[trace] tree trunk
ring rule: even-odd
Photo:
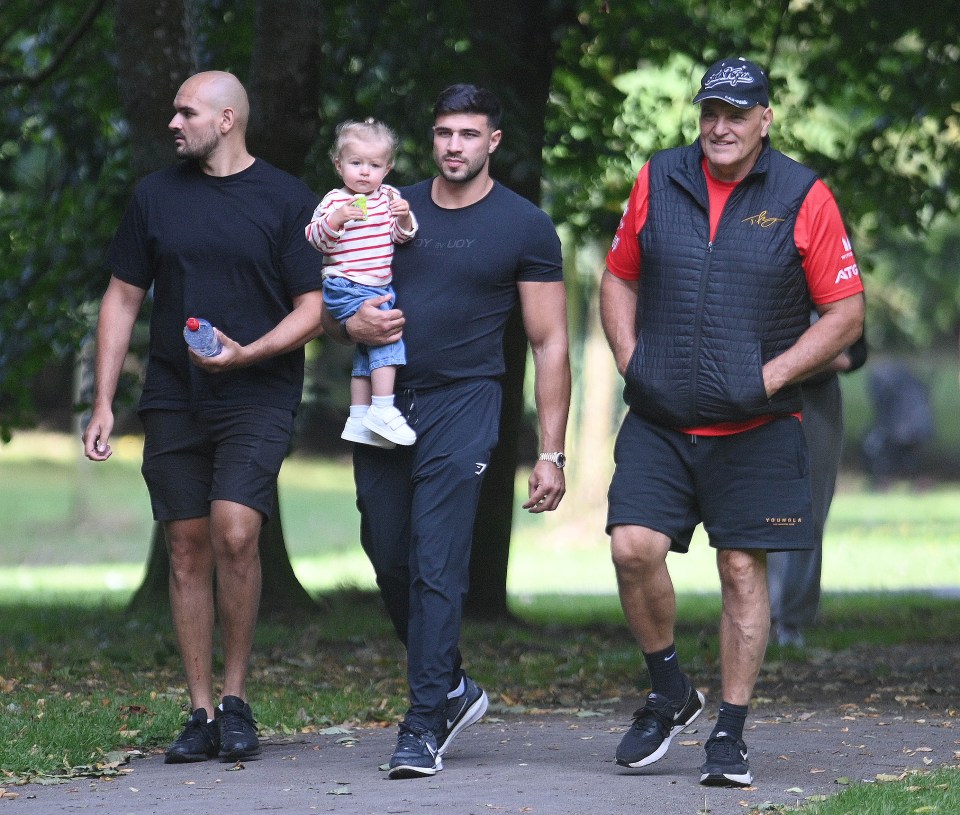
[[[523,386],[525,377],[527,344],[520,317],[519,309],[515,309],[508,322],[504,343],[507,368],[503,381],[504,394],[500,425],[500,437],[482,484],[471,554],[469,591],[464,608],[464,614],[475,619],[495,620],[508,618],[507,587],[508,562],[512,530],[515,481],[519,457],[519,440],[523,417]]]
[[[254,40],[248,88],[251,102],[251,118],[248,133],[248,144],[253,154],[296,176],[302,175],[306,156],[317,134],[321,74],[325,61],[323,53],[323,3],[318,0],[261,0],[257,4],[254,23]]]
[[[479,0],[470,5],[475,22],[475,51],[484,55],[484,62],[477,68],[477,82],[495,92],[504,104],[503,142],[492,160],[493,174],[508,187],[539,206],[541,195],[542,159],[546,107],[556,51],[551,39],[555,24],[545,0]],[[470,617],[488,619],[509,618],[506,586],[520,433],[523,422],[523,387],[526,370],[527,343],[518,309],[508,323],[503,344],[507,368],[504,380],[504,400],[500,426],[500,438],[484,480],[474,532],[469,591],[464,611]],[[498,165],[508,168],[504,173],[498,172]]]
[[[317,611],[318,605],[301,585],[292,569],[283,534],[278,496],[275,490],[271,522],[262,526],[259,539],[259,547],[262,571],[262,588],[260,610],[262,615],[284,616]],[[128,609],[139,611],[155,611],[169,609],[168,582],[169,559],[161,523],[156,523],[153,530],[150,555],[146,574],[140,586],[131,599]]]
[[[116,0],[115,43],[119,61],[119,83],[124,112],[130,132],[133,168],[137,178],[174,163],[176,158],[167,127],[171,113],[171,104],[180,86],[197,68],[189,0],[160,0],[149,4],[133,0]],[[130,610],[150,610],[168,605],[168,560],[162,526],[154,524],[145,578],[130,600]]]
[[[180,85],[197,69],[191,0],[158,0],[148,3],[137,0],[116,0],[115,29],[115,43],[119,61],[119,83],[125,118],[129,128],[134,170],[138,178],[163,167],[172,165],[176,158],[168,126],[172,113],[172,102]]]

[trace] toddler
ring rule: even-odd
[[[398,141],[396,134],[382,122],[367,118],[365,122],[346,121],[338,125],[331,157],[344,186],[326,193],[305,230],[308,241],[323,254],[323,293],[325,306],[341,324],[358,310],[364,301],[388,294],[392,298],[379,307],[385,310],[393,307],[395,296],[391,285],[393,244],[403,244],[414,237],[418,225],[407,203],[395,188],[382,182],[392,167]],[[346,440],[386,448],[415,443],[416,435],[394,403],[396,367],[407,363],[402,339],[387,345],[374,347],[357,344],[350,386],[351,410],[341,436]]]

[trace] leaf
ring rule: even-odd
[[[799,787],[792,787],[785,790],[785,792],[796,795],[802,795],[804,791]]]
[[[334,726],[321,729],[316,732],[322,735],[343,735],[352,733],[352,730],[348,728]]]
[[[840,777],[835,779],[835,783],[839,785],[848,785],[851,783],[849,777]]]
[[[349,787],[350,786],[342,785],[327,791],[327,794],[334,795],[353,795]]]

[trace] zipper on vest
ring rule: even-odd
[[[695,312],[697,316],[693,341],[692,356],[690,370],[690,400],[693,413],[697,413],[697,381],[700,362],[700,350],[702,330],[703,312],[707,285],[711,264],[711,259],[714,242],[710,240],[707,245],[706,259],[702,270],[697,302]]]

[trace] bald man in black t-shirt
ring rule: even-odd
[[[181,163],[141,180],[106,256],[112,276],[101,305],[97,331],[96,386],[92,415],[84,434],[85,454],[95,462],[111,457],[109,442],[114,422],[112,403],[136,318],[150,290],[153,297],[146,378],[139,407],[145,433],[143,470],[156,520],[163,524],[170,560],[170,596],[173,620],[190,694],[191,714],[183,731],[166,752],[167,763],[198,762],[218,755],[229,762],[261,753],[252,712],[246,700],[246,679],[260,596],[259,533],[272,508],[277,474],[289,445],[303,384],[304,343],[318,334],[322,310],[320,259],[302,237],[317,201],[306,185],[247,153],[244,137],[249,110],[245,89],[232,74],[214,71],[193,75],[179,89],[170,126]],[[182,331],[190,316],[208,318],[217,328],[223,351],[210,359],[187,350]],[[215,615],[220,619],[224,654],[223,696],[219,706],[213,701],[212,658]]]

